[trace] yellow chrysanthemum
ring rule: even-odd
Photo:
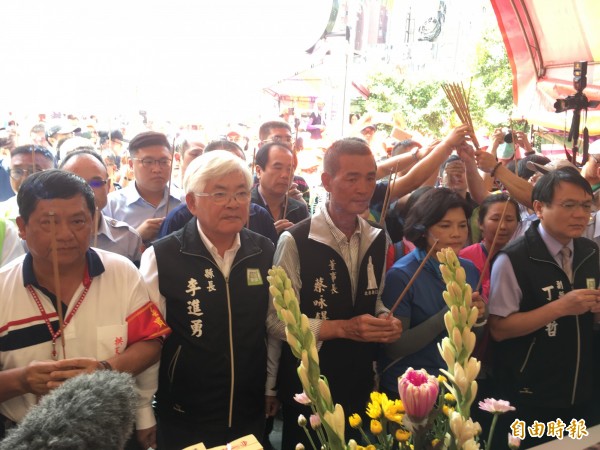
[[[437,379],[440,384],[441,384],[445,382],[447,382],[447,378],[446,377],[442,375],[438,375]]]
[[[405,413],[404,405],[403,404],[402,400],[399,399],[394,401],[397,412],[401,413]]]
[[[386,405],[386,407],[383,411],[385,418],[392,422],[394,422],[400,424],[402,423],[403,414],[399,413],[394,403],[390,402]]]
[[[371,444],[367,446],[366,445],[365,450],[376,450],[376,449],[375,445]]]
[[[444,395],[444,398],[446,401],[453,402],[453,403],[456,402],[456,398],[455,397],[452,393],[449,392]]]
[[[356,429],[357,428],[361,427],[362,423],[362,421],[361,417],[357,414],[356,413],[352,415],[351,415],[348,420],[351,427]]]
[[[440,440],[438,438],[434,438],[436,439],[433,439],[431,443],[432,445],[432,447],[434,447],[440,443]]]
[[[380,421],[376,420],[371,420],[370,426],[370,430],[372,434],[377,435],[381,433],[382,431],[382,425]]]
[[[381,406],[379,402],[370,402],[367,406],[366,412],[368,416],[372,419],[378,419],[380,418],[382,413]]]
[[[411,434],[409,431],[401,429],[397,429],[395,433],[395,437],[397,441],[402,442],[406,442],[410,438]]]
[[[443,405],[442,410],[443,413],[448,417],[450,417],[451,413],[455,410],[454,408],[450,407],[447,405]]]
[[[381,394],[380,392],[374,391],[375,392],[371,392],[370,397],[372,403],[376,403],[381,404],[381,396],[386,394]]]

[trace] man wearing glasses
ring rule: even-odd
[[[15,148],[11,152],[10,167],[9,173],[10,177],[10,182],[12,189],[16,194],[24,180],[30,175],[35,172],[47,170],[55,167],[55,161],[54,156],[47,148],[34,145],[24,145]],[[16,195],[0,204],[0,216],[15,221],[19,214]]]
[[[180,449],[202,441],[208,447],[220,445],[248,434],[254,434],[261,442],[264,430],[265,414],[274,415],[271,401],[267,402],[264,395],[266,376],[266,331],[265,324],[268,306],[268,289],[267,274],[272,262],[275,245],[268,239],[243,227],[249,215],[251,175],[244,161],[227,151],[214,150],[191,161],[184,178],[187,206],[195,217],[181,229],[155,242],[143,253],[140,270],[149,288],[150,297],[165,309],[167,321],[173,332],[162,351],[156,409],[159,420],[159,449]]]
[[[157,132],[147,131],[139,134],[132,139],[129,144],[129,165],[134,170],[135,182],[120,190],[108,194],[108,203],[102,212],[109,217],[125,222],[136,229],[146,245],[155,239],[167,212],[173,209],[181,203],[181,191],[173,185],[170,190],[167,184],[170,180],[172,158],[171,147],[165,135]]]
[[[101,211],[106,205],[111,182],[104,161],[98,153],[90,150],[77,150],[67,154],[61,163],[60,168],[78,175],[85,180],[92,189],[94,193],[96,207],[97,235],[92,237],[91,245],[98,248],[120,254],[138,265],[141,257],[142,240],[137,231],[126,223],[106,216]]]
[[[600,319],[600,292],[597,288],[600,278],[598,247],[593,241],[581,237],[587,226],[593,206],[591,186],[574,168],[567,167],[554,170],[542,176],[534,186],[532,194],[533,208],[539,220],[533,223],[523,236],[504,247],[493,263],[489,304],[489,323],[491,335],[497,343],[494,353],[495,376],[501,398],[508,399],[517,409],[515,414],[508,414],[499,436],[509,431],[508,426],[516,417],[529,425],[535,420],[544,423],[560,419],[567,425],[574,418],[588,421],[587,426],[591,426],[594,376],[593,362],[597,357],[597,349],[593,348],[593,327]],[[535,445],[548,439],[535,439]]]

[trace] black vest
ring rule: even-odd
[[[385,261],[386,241],[385,231],[381,231],[370,246],[360,263],[356,297],[353,303],[350,277],[345,262],[337,252],[327,245],[308,238],[310,229],[311,219],[306,219],[288,230],[294,237],[299,254],[302,287],[300,291],[300,310],[310,318],[337,320],[343,320],[364,314],[375,314],[375,304],[381,284]],[[335,339],[323,342],[319,352],[321,373],[328,378],[334,402],[342,404],[346,412],[363,411],[374,383],[373,362],[375,358],[375,344],[359,342],[347,339]],[[278,380],[278,387],[283,401],[290,401],[294,394],[303,391],[296,372],[298,361],[291,352],[288,345],[283,345]]]
[[[228,425],[231,400],[233,415],[233,427],[264,414],[264,392],[266,377],[266,329],[265,325],[268,303],[268,270],[271,266],[274,247],[270,240],[246,229],[240,231],[241,248],[237,252],[228,280],[224,277],[200,238],[195,219],[186,224],[182,229],[154,243],[159,277],[160,292],[166,299],[166,320],[173,331],[166,341],[162,351],[157,396],[158,412],[173,415],[183,420],[192,420],[209,428],[219,428]]]
[[[517,404],[541,407],[562,408],[589,402],[592,389],[593,337],[593,313],[587,313],[577,316],[564,316],[530,334],[496,343],[496,372],[502,386],[510,386],[512,399]],[[522,295],[520,312],[527,312],[548,304],[571,290],[597,286],[600,276],[598,248],[594,242],[585,238],[574,239],[573,269],[574,281],[572,285],[564,272],[549,252],[538,231],[539,222],[534,222],[524,236],[507,245],[503,250],[511,261]]]

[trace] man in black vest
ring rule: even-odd
[[[539,220],[533,223],[524,235],[504,248],[495,261],[491,272],[490,312],[489,323],[492,337],[498,341],[494,358],[496,365],[496,376],[502,395],[517,408],[516,413],[508,415],[497,435],[506,436],[506,431],[520,434],[537,421],[548,427],[546,433],[524,442],[525,448],[559,436],[555,433],[561,419],[565,426],[565,438],[572,420],[590,420],[593,375],[592,366],[598,350],[592,348],[594,322],[600,320],[600,292],[597,288],[600,276],[598,247],[593,241],[580,237],[586,228],[593,205],[591,185],[573,168],[563,168],[547,173],[535,185],[532,195],[533,208]]]
[[[385,257],[388,246],[385,230],[372,225],[358,216],[367,208],[376,183],[376,163],[369,148],[364,142],[354,139],[343,139],[333,143],[324,156],[323,185],[330,195],[329,200],[314,216],[299,223],[280,236],[273,264],[282,266],[290,278],[299,299],[301,311],[309,317],[310,326],[318,341],[321,371],[328,378],[334,402],[342,404],[347,414],[362,411],[365,407],[374,383],[373,362],[375,355],[375,343],[382,342],[388,343],[398,339],[401,333],[401,322],[394,318],[388,320],[383,316],[387,311],[380,300],[385,270]],[[293,394],[303,392],[296,373],[298,362],[293,356],[288,345],[280,345],[281,353],[278,370],[272,366],[268,369],[267,394],[273,394],[276,378],[279,397],[283,405],[283,426],[282,449],[295,448],[296,443],[303,441],[308,446],[304,433],[297,423],[298,413],[310,414],[309,409],[293,402]],[[267,323],[271,335],[269,351],[273,352],[285,337],[283,323],[278,320],[272,307]],[[270,352],[269,362],[277,362],[277,357]]]
[[[266,335],[265,323],[269,301],[267,276],[275,247],[269,239],[244,228],[249,212],[251,175],[244,161],[227,151],[214,150],[191,161],[184,179],[187,206],[195,217],[179,230],[157,241],[143,254],[140,269],[148,285],[151,298],[156,299],[165,309],[167,322],[172,324],[172,338],[166,341],[161,357],[156,411],[159,419],[159,449],[180,449],[202,441],[208,448],[223,444],[252,433],[261,441],[265,423]]]

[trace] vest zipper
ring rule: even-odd
[[[229,334],[230,350],[231,372],[230,394],[229,409],[228,425],[231,429],[232,425],[233,403],[234,394],[235,376],[234,350],[233,347],[232,324],[232,317],[230,296],[229,285],[229,277],[225,277],[227,299]]]
[[[169,381],[172,387],[173,382],[175,373],[175,369],[177,365],[178,360],[181,350],[182,346],[180,345],[179,345],[176,350],[171,360],[169,365],[168,372]]]
[[[578,316],[575,316],[577,332],[577,355],[574,380],[572,395],[572,405],[575,403],[575,399],[578,381],[578,377],[580,365],[581,349],[581,343],[580,326]],[[577,270],[583,265],[583,263],[593,255],[593,253],[583,259],[577,267],[573,269],[573,280],[574,282]],[[573,287],[573,285],[570,286]]]
[[[579,323],[578,316],[575,316],[576,326],[577,347],[577,351],[576,364],[573,385],[571,402],[572,406],[575,402],[575,399],[578,381],[578,377],[580,365],[581,351],[581,342],[580,327]],[[596,253],[594,251],[583,258],[577,266],[573,268],[573,281],[569,280],[569,284],[572,290],[573,288],[577,270],[590,258]],[[532,260],[554,264],[562,270],[562,268],[554,261],[542,260],[530,257]],[[531,346],[526,359],[527,362],[531,348]],[[521,373],[524,368],[525,363],[521,369]]]
[[[228,313],[229,337],[230,347],[231,373],[230,394],[229,408],[228,425],[231,429],[232,425],[234,392],[235,376],[234,374],[235,370],[233,342],[232,327],[232,320],[231,303],[229,285],[229,277],[224,277],[225,281],[227,301]],[[202,258],[210,262],[223,276],[223,273],[215,262],[206,256],[193,253],[181,252],[183,253]],[[244,260],[260,254],[262,252],[257,252],[245,256],[241,258],[230,267],[230,272]]]
[[[535,343],[537,338],[535,336],[534,338],[530,345],[524,361],[520,369],[520,373],[524,373],[523,372],[527,364],[529,359]]]
[[[580,354],[581,348],[580,350],[581,341],[580,330],[578,316],[575,316],[577,331],[577,354],[575,372],[571,404],[574,405],[577,386],[578,377],[580,362]]]

